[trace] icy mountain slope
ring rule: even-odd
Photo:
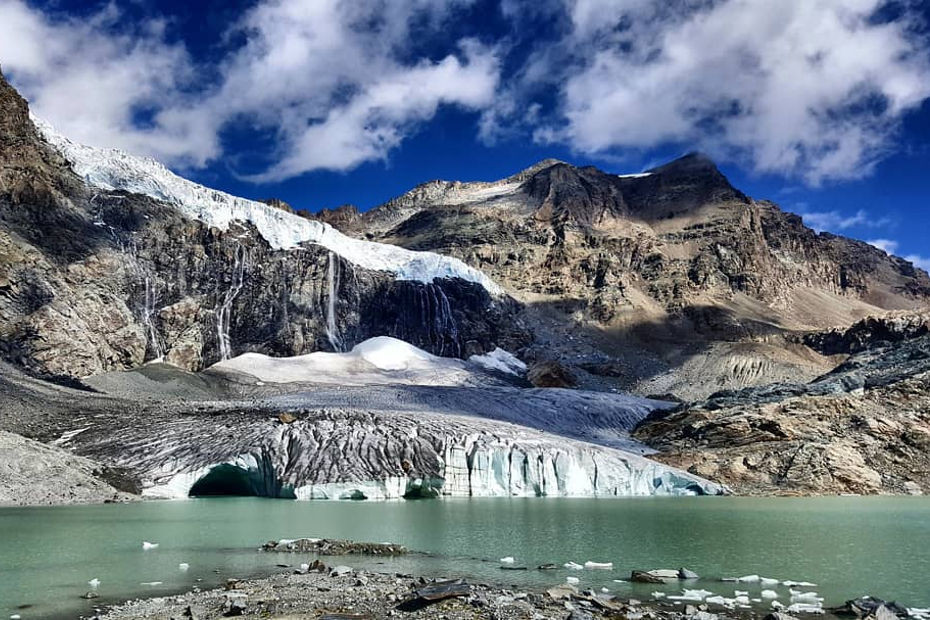
[[[413,251],[390,245],[364,241],[346,236],[327,224],[306,219],[260,202],[237,197],[193,183],[173,173],[154,159],[137,157],[116,149],[104,149],[77,144],[57,133],[50,124],[32,115],[31,119],[44,139],[72,164],[74,170],[89,186],[109,191],[123,191],[146,195],[173,205],[186,216],[223,230],[235,221],[251,223],[274,249],[293,249],[306,242],[321,245],[361,268],[393,273],[398,280],[409,280],[430,283],[436,278],[458,278],[481,285],[492,294],[501,294],[501,288],[481,272],[456,259],[434,253]]]

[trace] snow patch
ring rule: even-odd
[[[444,374],[453,384],[457,375],[467,374],[466,364],[460,360],[435,356],[401,340],[386,336],[378,336],[359,343],[351,351],[344,353],[316,352],[298,356],[276,358],[257,353],[246,353],[211,366],[211,370],[230,371],[248,374],[264,383],[334,383],[338,384],[357,383],[398,383],[405,379],[415,381],[419,378],[428,383],[437,382]]]
[[[502,289],[483,273],[456,259],[429,252],[417,252],[390,245],[359,240],[347,236],[325,223],[309,220],[263,203],[238,197],[202,186],[176,175],[154,159],[134,156],[117,149],[105,149],[78,144],[57,133],[49,123],[31,115],[32,121],[44,139],[72,164],[74,171],[90,186],[109,191],[123,191],[146,195],[174,206],[185,216],[201,221],[210,226],[226,231],[233,221],[251,223],[273,248],[283,250],[298,248],[304,242],[322,246],[364,269],[391,272],[397,279],[430,283],[436,278],[458,278],[479,284],[494,295],[502,294]]]
[[[468,361],[489,370],[496,371],[519,376],[523,376],[526,372],[527,368],[526,364],[507,351],[500,348],[496,348],[492,351],[482,355],[473,355],[468,358]]]

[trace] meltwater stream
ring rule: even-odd
[[[569,574],[580,578],[582,587],[607,588],[617,595],[649,600],[653,591],[675,592],[680,586],[637,585],[613,582],[628,577],[631,569],[688,567],[705,577],[697,586],[732,598],[735,587],[758,595],[759,586],[719,582],[719,577],[751,575],[815,582],[827,605],[865,594],[896,600],[911,607],[930,607],[930,498],[693,498],[577,499],[485,499],[370,503],[348,502],[300,502],[251,498],[215,498],[184,501],[74,507],[0,509],[0,617],[18,614],[24,619],[92,615],[94,607],[141,595],[163,595],[217,584],[229,577],[257,576],[283,570],[277,563],[299,564],[308,558],[257,551],[265,540],[309,536],[397,542],[427,554],[388,559],[344,557],[337,562],[368,569],[442,576],[458,576],[527,588],[563,583]],[[538,564],[588,561],[615,563],[613,571],[536,571]],[[510,555],[528,571],[501,571],[498,559]],[[97,600],[80,599],[94,578],[100,580]],[[157,549],[143,551],[143,540],[159,544]],[[179,570],[180,562],[191,566],[186,572]]]

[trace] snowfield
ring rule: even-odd
[[[78,144],[57,133],[50,124],[32,115],[33,122],[44,139],[70,162],[75,172],[90,186],[109,191],[123,191],[146,195],[174,206],[186,216],[225,231],[232,222],[249,222],[272,247],[281,250],[295,249],[304,243],[313,243],[324,247],[361,268],[393,273],[397,279],[430,283],[436,278],[458,278],[479,284],[494,295],[502,294],[502,289],[485,274],[456,259],[434,253],[413,251],[395,246],[365,241],[346,236],[327,224],[307,219],[260,202],[238,197],[194,183],[175,174],[154,159],[134,156],[117,149],[105,149]]]
[[[457,359],[435,356],[401,340],[386,336],[380,336],[366,340],[345,353],[317,352],[291,357],[271,357],[257,353],[246,353],[213,365],[209,371],[242,373],[268,383],[303,383],[349,385],[384,384],[463,385],[474,371],[467,363]]]

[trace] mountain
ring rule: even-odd
[[[348,209],[322,216],[356,237],[454,256],[489,275],[525,307],[526,322],[536,339],[522,354],[526,360],[556,358],[585,386],[625,390],[645,394],[671,393],[683,399],[703,398],[715,390],[790,380],[810,380],[834,367],[837,361],[801,344],[805,333],[849,325],[866,316],[927,307],[930,302],[930,277],[912,264],[865,243],[809,229],[800,218],[767,201],[751,199],[731,185],[710,159],[700,154],[691,154],[641,174],[619,175],[548,159],[512,177],[491,183],[429,182],[364,214]]]
[[[637,422],[668,403],[601,392],[530,388],[522,375],[526,365],[509,353],[533,342],[521,305],[484,273],[453,257],[350,237],[273,199],[261,202],[234,197],[187,181],[153,160],[74,143],[29,113],[27,103],[0,77],[0,356],[0,439],[14,457],[0,474],[0,503],[30,489],[21,502],[91,501],[135,495],[180,497],[192,494],[239,494],[294,498],[368,499],[452,495],[554,495],[577,496],[722,493],[721,486],[644,457],[650,449],[628,437]]]
[[[0,433],[22,458],[8,480],[18,489],[47,462],[62,472],[59,479],[95,487],[89,498],[132,493],[173,497],[201,491],[307,498],[378,498],[432,495],[582,495],[722,493],[721,481],[741,492],[907,492],[926,488],[923,457],[926,322],[909,314],[930,304],[930,277],[909,263],[859,241],[815,232],[771,202],[754,200],[736,189],[706,156],[694,153],[644,173],[620,175],[548,159],[501,181],[473,183],[432,181],[363,214],[349,205],[310,216],[279,200],[250,201],[192,183],[150,159],[74,143],[29,113],[25,100],[0,76]],[[788,449],[811,455],[810,465],[780,479]],[[46,499],[73,491],[48,483],[35,494]],[[898,426],[883,444],[886,418]],[[57,446],[49,452],[23,438]],[[759,462],[751,476],[738,468]]]
[[[453,258],[349,238],[331,227],[268,204],[237,198],[181,179],[153,160],[75,144],[29,114],[26,102],[0,77],[0,355],[42,376],[82,377],[107,371],[131,369],[156,358],[193,371],[246,351],[275,355],[295,355],[316,350],[344,350],[372,336],[391,335],[439,355],[466,356],[492,351],[496,346],[518,349],[531,338],[518,322],[518,307],[489,277]]]

